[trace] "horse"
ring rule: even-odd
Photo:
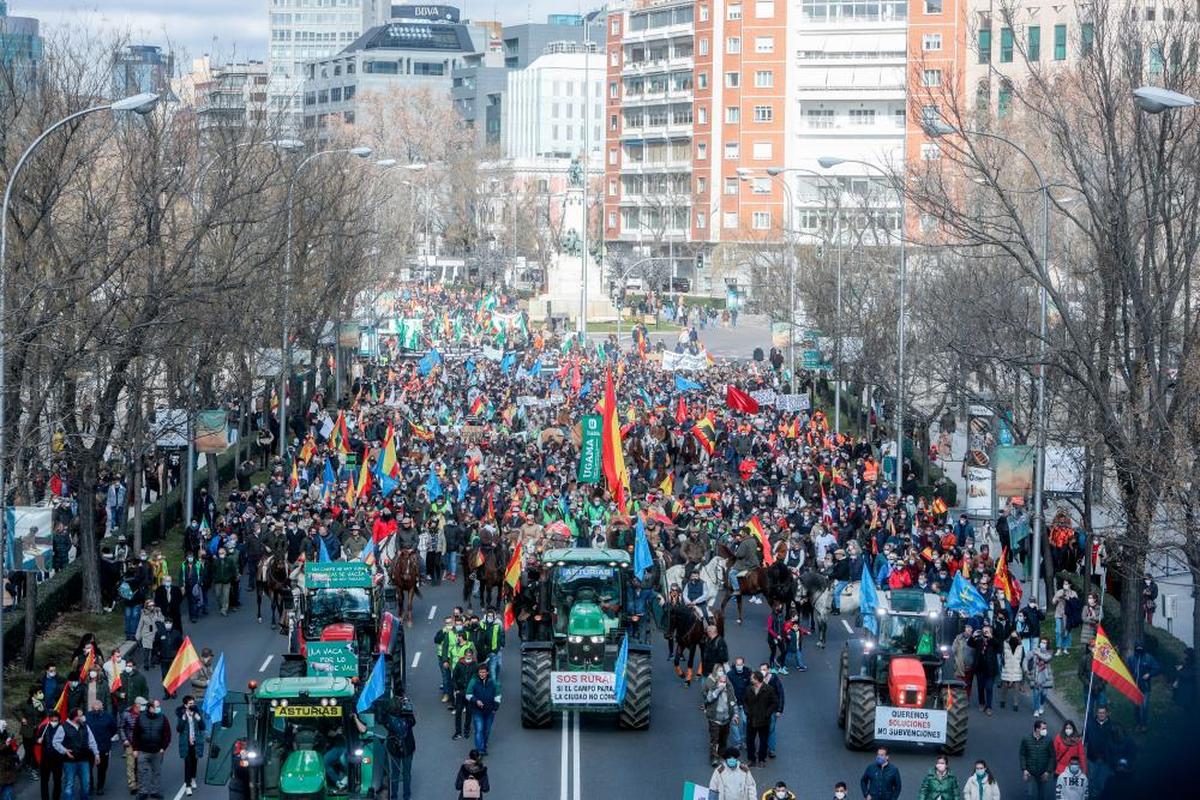
[[[719,555],[712,557],[709,561],[699,568],[701,578],[705,584],[708,596],[713,599],[709,605],[713,605],[720,596],[726,581],[727,570],[723,559]],[[668,568],[665,573],[665,580],[668,588],[674,584],[683,589],[687,578],[687,566],[683,564],[677,564]]]
[[[396,589],[398,608],[398,614],[410,627],[413,623],[413,609],[416,597],[421,595],[419,589],[422,573],[419,556],[416,551],[410,548],[405,548],[400,550],[389,563],[389,576],[392,584]]]
[[[818,636],[817,647],[825,648],[828,624],[828,619],[832,612],[834,582],[823,574],[814,570],[807,570],[799,575],[795,598],[797,606],[807,610],[811,627]],[[849,615],[857,612],[859,596],[857,589],[858,582],[852,582],[843,590],[840,602],[840,609]]]
[[[285,559],[281,556],[271,555],[260,559],[255,574],[255,583],[257,610],[257,620],[260,624],[263,620],[261,608],[264,594],[268,594],[271,613],[271,625],[275,626],[277,617],[281,626],[285,624],[285,604],[284,599],[291,591],[291,584]]]
[[[492,605],[494,592],[494,602],[498,603],[501,597],[501,591],[504,585],[504,571],[507,564],[502,543],[490,549],[476,548],[469,551],[463,573],[463,601],[468,609],[472,608],[475,582],[479,582],[481,606],[486,609]]]
[[[706,641],[706,625],[699,614],[683,603],[670,607],[669,628],[671,635],[673,665],[677,676],[684,681],[685,686],[690,686],[693,678],[696,652]],[[720,635],[724,635],[724,615],[718,611],[710,611],[711,624],[715,624]],[[686,650],[687,657],[686,677],[680,665]],[[710,665],[704,664],[702,659],[699,675],[703,675]]]
[[[738,623],[743,624],[743,598],[749,596],[762,595],[765,599],[768,586],[766,570],[762,565],[738,575],[739,590],[735,593],[729,585],[725,583],[722,600],[719,608],[723,612],[730,599],[735,598],[738,612]],[[726,575],[736,559],[735,555],[726,544],[721,544],[718,549],[719,557],[725,561]]]

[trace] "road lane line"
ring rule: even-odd
[[[184,795],[186,786],[181,786],[177,792],[173,800],[181,800]]]
[[[421,655],[421,651],[417,651],[414,656],[411,666],[411,669],[416,669],[420,661]]]
[[[433,620],[436,614],[437,609],[437,605],[432,605],[429,612],[427,619],[431,621]]]
[[[268,655],[258,670],[260,673],[265,672],[268,666],[274,658],[274,655]]]
[[[570,720],[569,713],[564,711],[562,714],[561,737],[561,745],[560,760],[561,764],[560,787],[560,800],[570,800],[569,793],[569,777],[568,773],[569,765],[569,757],[568,753],[569,747]]]
[[[572,748],[573,792],[572,796],[573,800],[580,800],[581,796],[580,748],[580,723],[581,715],[577,713],[572,715],[574,719],[574,738],[572,744]]]
[[[853,629],[846,619],[842,619],[841,622],[848,634],[853,635],[854,632]]]

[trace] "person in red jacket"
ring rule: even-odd
[[[1071,720],[1066,720],[1061,731],[1055,738],[1053,743],[1055,756],[1055,777],[1061,775],[1069,766],[1072,758],[1078,758],[1082,770],[1086,773],[1087,769],[1086,755],[1078,726]]]

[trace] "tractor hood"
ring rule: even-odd
[[[313,750],[298,750],[288,754],[280,772],[279,787],[281,797],[298,797],[311,798],[323,795],[325,786],[325,770],[321,756]]]
[[[606,634],[605,617],[603,612],[595,602],[582,601],[571,607],[567,630],[569,635],[578,636],[597,636]]]

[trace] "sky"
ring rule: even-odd
[[[10,15],[36,17],[47,27],[59,25],[89,25],[131,33],[133,42],[144,44],[169,45],[189,58],[209,53],[224,61],[266,58],[268,0],[8,0]],[[544,20],[547,13],[577,13],[581,8],[579,0],[459,0],[445,3],[458,6],[466,16],[478,19],[499,19],[506,23]],[[594,0],[582,7],[588,8],[600,4]]]

